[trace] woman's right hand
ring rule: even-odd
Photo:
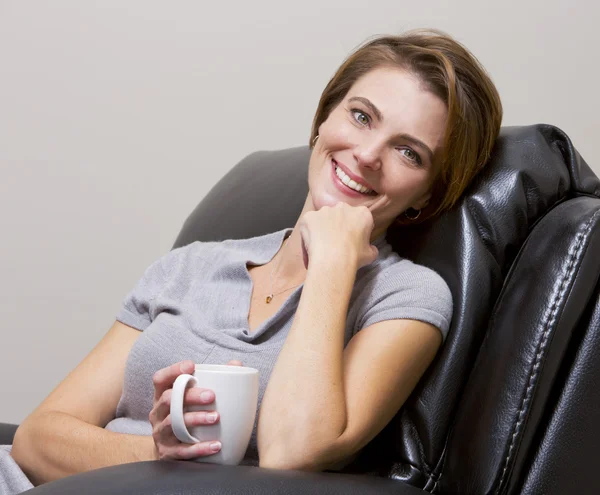
[[[154,452],[156,460],[184,460],[216,454],[222,447],[219,441],[211,441],[189,444],[180,442],[173,433],[170,412],[172,386],[177,377],[182,374],[193,374],[195,368],[194,361],[186,360],[174,364],[158,371],[153,375],[154,393],[153,407],[149,415],[155,447]],[[216,396],[212,390],[196,387],[192,387],[186,390],[184,397],[184,406],[212,404]],[[220,419],[217,411],[211,410],[207,411],[188,412],[184,414],[184,423],[188,428],[200,425],[213,425]],[[227,365],[241,365],[240,361],[230,361]]]

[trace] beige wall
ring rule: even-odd
[[[433,26],[447,31],[471,48],[492,74],[505,104],[505,125],[547,122],[565,129],[588,162],[600,173],[600,153],[594,145],[600,125],[599,73],[596,50],[600,43],[600,32],[594,24],[599,12],[595,2],[542,0],[494,2],[493,8],[480,0],[427,2],[324,0],[293,3],[277,1],[198,2],[114,1],[90,2],[56,0],[52,2],[3,1],[0,7],[0,182],[2,241],[0,245],[2,339],[0,345],[0,422],[20,422],[93,347],[111,325],[124,297],[151,262],[169,250],[186,216],[217,181],[240,159],[256,149],[274,149],[305,144],[320,92],[342,59],[369,35]]]

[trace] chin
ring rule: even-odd
[[[335,204],[330,201],[323,200],[323,198],[317,195],[315,195],[311,194],[311,202],[314,210],[317,211],[323,207],[324,206],[335,206],[333,205]]]
[[[316,211],[320,209],[324,206],[328,206],[332,207],[341,202],[347,202],[342,199],[338,197],[333,196],[325,191],[317,192],[314,196],[311,192],[311,198],[314,209]]]

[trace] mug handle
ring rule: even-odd
[[[183,404],[185,391],[189,382],[192,381],[192,386],[199,384],[197,380],[193,375],[187,374],[181,374],[176,379],[173,385],[172,390],[170,409],[172,428],[175,435],[181,442],[193,444],[201,442],[189,433],[185,424],[184,419]]]

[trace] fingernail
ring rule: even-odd
[[[211,451],[216,452],[220,450],[221,448],[221,443],[219,442],[214,442],[210,444],[210,447]]]
[[[200,398],[205,401],[207,401],[211,400],[212,396],[210,392],[206,391],[205,391],[200,394]]]
[[[211,413],[208,413],[206,417],[207,419],[207,421],[212,423],[216,421],[217,417],[217,413],[215,412]]]

